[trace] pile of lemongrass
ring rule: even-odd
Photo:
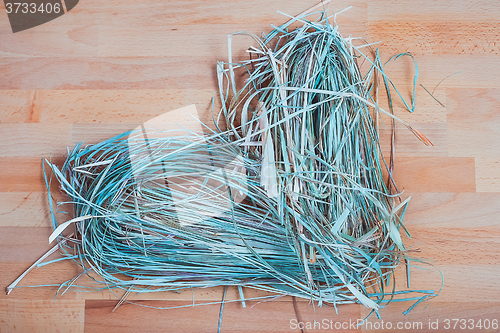
[[[79,145],[72,150],[61,169],[49,163],[63,190],[71,199],[76,218],[55,227],[53,239],[71,224],[75,224],[77,233],[80,237],[77,248],[81,259],[85,259],[85,267],[101,275],[110,287],[126,288],[132,292],[145,292],[226,285],[252,286],[256,288],[280,293],[285,290],[292,295],[307,297],[308,287],[302,284],[301,262],[289,243],[293,240],[280,223],[274,200],[268,197],[260,186],[259,163],[243,154],[239,148],[219,135],[208,137],[202,135],[170,136],[170,132],[158,133],[160,137],[144,140],[141,132],[131,132],[82,149]]]
[[[337,302],[340,290],[369,308],[377,309],[386,294],[384,290],[399,263],[404,260],[411,260],[402,241],[400,230],[409,235],[402,222],[409,199],[401,202],[398,193],[392,193],[392,158],[386,163],[382,155],[378,134],[378,120],[380,112],[404,124],[425,144],[431,145],[430,141],[422,134],[378,105],[379,79],[388,94],[391,108],[390,86],[399,93],[385,73],[377,51],[373,51],[369,45],[354,46],[352,38],[346,39],[341,36],[337,26],[331,25],[325,12],[315,21],[309,21],[304,17],[295,17],[262,38],[246,33],[237,33],[250,36],[256,41],[257,47],[250,48],[251,59],[238,63],[218,63],[219,88],[221,92],[222,112],[230,140],[239,143],[244,151],[261,161],[261,185],[266,191],[267,196],[275,199],[280,223],[293,240],[291,244],[302,262],[304,281],[308,285],[310,298],[320,302]],[[244,86],[238,89],[235,77],[241,76],[240,70],[248,75]],[[367,62],[370,66],[362,76],[357,61]],[[375,57],[370,58],[362,52],[363,46],[372,51]],[[379,298],[373,301],[369,290],[375,290]],[[413,98],[412,106],[402,100],[411,113],[415,106]],[[291,30],[289,26],[301,22],[301,27]],[[384,167],[389,175],[386,183],[383,174]]]
[[[306,20],[310,15],[295,17],[262,38],[250,34],[257,44],[249,49],[250,61],[233,62],[229,45],[229,63],[219,63],[217,67],[222,108],[216,126],[224,119],[226,128],[210,134],[186,132],[185,136],[165,131],[145,139],[143,132],[128,132],[95,145],[73,147],[62,167],[45,160],[69,200],[61,204],[72,204],[74,218],[61,224],[55,217],[56,208],[50,200],[54,232],[50,240],[57,239],[61,248],[88,273],[92,271],[99,275],[105,288],[119,288],[131,292],[153,292],[198,287],[233,286],[246,287],[309,299],[320,304],[361,303],[375,311],[390,300],[423,299],[434,291],[420,291],[425,297],[406,297],[408,291],[385,290],[394,279],[394,271],[401,262],[411,260],[402,241],[403,219],[408,202],[399,200],[399,193],[393,193],[392,162],[386,162],[382,155],[378,135],[379,117],[381,113],[405,124],[424,143],[430,143],[423,135],[378,105],[379,80],[388,93],[390,86],[395,88],[385,74],[378,53],[368,45],[354,46],[355,39],[342,37],[324,11],[315,21]],[[70,246],[62,233],[73,224],[75,234]],[[243,73],[247,75],[244,85],[239,88],[236,79]],[[366,63],[369,67],[362,75],[358,61]],[[46,176],[50,199],[50,178]],[[404,102],[411,112],[415,108]]]

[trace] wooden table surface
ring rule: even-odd
[[[179,107],[196,104],[202,120],[209,122],[210,100],[216,90],[215,64],[227,59],[227,34],[243,30],[258,34],[286,21],[276,10],[296,15],[314,5],[317,1],[265,0],[177,1],[86,0],[79,3],[73,10],[51,22],[16,34],[12,34],[4,7],[0,6],[0,285],[6,287],[49,248],[50,223],[40,158],[52,156],[55,161],[62,161],[66,148],[80,141],[95,143]],[[478,321],[500,319],[500,37],[500,4],[493,0],[458,1],[432,0],[337,0],[330,4],[331,12],[353,7],[336,18],[343,35],[366,37],[371,42],[379,41],[384,60],[399,52],[410,51],[415,55],[420,71],[419,82],[431,91],[447,75],[462,72],[445,80],[435,91],[435,95],[446,107],[439,105],[418,85],[416,113],[410,115],[398,103],[396,113],[430,138],[435,147],[425,147],[402,127],[397,130],[396,163],[396,181],[412,199],[405,220],[413,238],[405,241],[421,251],[418,255],[433,261],[428,270],[412,269],[412,289],[439,289],[443,272],[444,284],[440,296],[419,305],[405,317],[402,313],[411,303],[393,303],[380,311],[384,322],[423,323],[419,332],[429,331],[429,323],[438,321],[439,331],[444,330],[446,320],[459,319]],[[117,298],[108,292],[77,293],[71,290],[54,301],[55,287],[15,289],[10,295],[0,294],[0,332],[216,332],[220,306],[211,305],[170,310],[157,310],[126,304],[111,313]],[[225,304],[222,321],[222,332],[291,331],[290,320],[297,318],[290,298],[260,303],[248,302],[246,309],[238,302]],[[363,318],[369,312],[360,305],[339,306],[337,315],[332,307],[315,308],[301,300],[297,306],[303,322],[321,321],[344,322]],[[166,307],[193,303],[221,300],[221,288],[176,294],[168,293],[129,297],[144,304]],[[20,285],[61,283],[80,273],[79,268],[68,261],[39,268],[30,273]],[[413,75],[410,58],[387,65],[387,72],[407,98]],[[240,56],[251,42],[243,38],[236,41],[234,48]],[[227,299],[237,299],[237,292],[230,287]],[[404,274],[401,269],[398,273],[400,287],[404,288]],[[365,326],[355,329],[346,330],[385,331]],[[381,136],[386,139],[389,133],[382,130]],[[487,329],[466,329],[471,332]]]

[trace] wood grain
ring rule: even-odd
[[[56,301],[50,300],[20,300],[0,301],[0,323],[2,331],[9,332],[62,332],[75,333],[84,332],[84,302],[80,301],[72,301],[60,300]]]
[[[498,217],[500,213],[500,191],[493,193],[479,193],[473,192],[451,193],[412,193],[408,192],[404,194],[411,197],[410,204],[410,208],[405,216],[405,224],[412,228],[413,225],[425,225],[426,230],[453,228],[475,227],[476,228],[498,226]]]
[[[42,192],[46,191],[46,185],[43,173],[42,156],[38,157],[24,156],[15,156],[11,157],[0,157],[0,169],[3,171],[0,179],[0,192]],[[63,163],[64,159],[63,155],[65,150],[61,146],[60,155],[51,159],[53,163]],[[57,193],[58,187],[56,183],[52,183],[52,188],[54,193]],[[50,153],[48,153],[44,158],[50,158]]]
[[[2,138],[0,145],[0,157],[14,157],[27,156],[31,157],[35,156],[42,157],[46,157],[51,155],[60,156],[64,154],[69,144],[70,132],[71,125],[67,124],[58,125],[54,124],[26,124],[0,124],[0,134]]]
[[[190,307],[178,309],[169,309],[166,316],[163,316],[160,320],[147,309],[141,309],[137,311],[136,307],[129,305],[122,306],[114,314],[110,313],[115,304],[108,301],[86,301],[86,308],[85,327],[93,332],[103,332],[105,327],[115,332],[135,332],[141,329],[141,324],[123,325],[123,318],[154,318],[153,323],[150,327],[154,331],[161,331],[163,327],[168,326],[170,331],[181,332],[210,332],[217,331],[220,305],[204,305],[198,308],[200,315],[193,318],[190,314],[195,308]],[[225,303],[223,312],[221,330],[223,332],[279,332],[300,331],[299,329],[291,330],[295,325],[292,320],[296,318],[295,311],[292,302],[267,302],[258,304],[250,300],[245,309],[238,303]],[[333,307],[324,307],[314,309],[305,302],[298,302],[298,313],[304,322],[314,323],[314,320],[322,324],[326,318],[328,328],[331,321],[335,322],[349,318],[355,318],[360,317],[360,305],[348,305],[340,307],[337,315]],[[171,307],[185,305],[179,302],[167,301],[157,301],[153,302],[145,302],[141,304],[159,307]],[[361,332],[360,328],[344,330],[350,332]],[[102,311],[111,315],[102,317]],[[173,318],[182,318],[174,321]]]
[[[475,169],[474,158],[434,157],[397,157],[395,163],[394,177],[396,184],[400,184],[400,190],[405,190],[411,192],[474,192],[476,188],[475,185]]]
[[[497,143],[500,139],[500,114],[498,111],[498,106],[500,102],[500,89],[447,89],[447,100],[448,104],[447,113],[447,122],[449,138],[449,150],[450,156],[466,156],[483,157],[496,156],[500,155],[500,147]]]
[[[500,191],[500,162],[499,158],[495,156],[489,157],[479,157],[475,159],[476,163],[476,188],[477,192],[496,192]]]
[[[43,192],[35,192],[0,192],[0,216],[2,217],[0,221],[0,227],[40,227],[50,225],[50,214],[47,210],[47,194]]]
[[[316,0],[301,1],[225,0],[215,2],[198,0],[177,1],[83,0],[68,14],[36,28],[12,34],[6,14],[0,16],[0,283],[5,287],[51,247],[47,240],[51,228],[46,187],[42,171],[42,158],[51,157],[55,163],[63,163],[67,148],[79,142],[96,143],[158,117],[165,117],[185,126],[193,125],[193,118],[168,115],[172,109],[195,104],[200,120],[212,126],[211,99],[217,96],[216,63],[227,59],[227,34],[243,30],[259,35],[287,19],[276,11],[297,14],[316,4]],[[428,136],[435,146],[425,147],[404,126],[396,125],[396,160],[394,175],[403,197],[412,196],[404,221],[413,238],[403,237],[415,256],[426,259],[425,269],[411,268],[412,288],[440,290],[442,273],[445,279],[440,295],[419,305],[405,317],[402,313],[412,304],[407,302],[391,303],[380,311],[382,320],[370,317],[371,324],[386,322],[421,323],[423,327],[406,331],[433,331],[428,324],[438,321],[441,329],[445,319],[499,319],[500,307],[499,261],[500,257],[500,112],[500,55],[500,6],[494,0],[460,1],[428,0],[340,0],[329,3],[331,12],[354,6],[336,17],[344,36],[361,36],[380,44],[382,58],[387,60],[395,54],[408,51],[415,55],[419,68],[419,83],[431,92],[445,78],[455,72],[435,89],[434,95],[444,106],[435,101],[421,86],[417,84],[416,111],[410,114],[399,100],[394,99],[394,113]],[[213,332],[217,330],[220,308],[219,304],[162,311],[126,303],[111,313],[123,291],[68,292],[53,301],[58,285],[81,273],[81,267],[68,260],[34,269],[20,285],[55,284],[47,287],[15,289],[10,295],[0,294],[0,332]],[[249,301],[244,309],[240,301],[225,303],[221,327],[223,332],[295,332],[289,322],[298,317],[290,297],[283,298],[260,303]],[[129,296],[129,300],[142,304],[167,307],[220,301],[223,288],[212,288]],[[298,315],[304,323],[356,321],[368,315],[368,310],[358,305],[338,306],[338,315],[332,307],[316,307],[300,299],[297,303]],[[386,65],[387,73],[407,101],[411,101],[413,62],[408,56]],[[376,329],[367,325],[354,328],[306,328],[306,332],[335,331],[390,332],[396,329]],[[381,116],[381,139],[383,152],[389,152],[390,120]],[[235,38],[233,49],[242,58],[250,42],[249,38]],[[397,272],[397,288],[407,289],[405,271],[402,266]],[[237,288],[228,287],[226,300],[239,300]],[[57,201],[64,198],[54,182],[50,191]],[[264,296],[262,292],[244,288],[246,297]],[[90,278],[83,276],[77,281],[83,285],[92,283]],[[70,219],[71,214],[57,213],[59,221]],[[387,108],[387,98],[381,93],[379,102]]]

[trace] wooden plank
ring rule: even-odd
[[[500,9],[495,2],[489,0],[465,1],[458,1],[452,2],[429,0],[421,0],[417,2],[409,0],[370,0],[368,3],[368,16],[369,20],[391,20],[405,15],[430,21],[440,21],[444,19],[450,19],[468,21],[474,21],[481,20],[488,21],[497,19]]]
[[[54,124],[107,123],[130,123],[136,124],[145,122],[179,108],[195,104],[198,110],[198,118],[204,117],[203,121],[209,124],[213,122],[211,115],[212,97],[220,98],[211,90],[156,89],[152,90],[50,90],[36,91],[36,108],[40,110],[35,118],[37,122]],[[194,122],[195,119],[187,115],[182,121]],[[213,111],[218,112],[217,106],[221,103],[216,103]],[[172,119],[172,122],[178,122],[180,119]]]
[[[434,87],[451,74],[457,74],[444,81],[439,87],[439,89],[446,88],[500,88],[500,78],[496,75],[491,75],[491,68],[497,68],[500,64],[500,58],[495,55],[463,55],[453,54],[445,55],[425,54],[423,55],[417,55],[415,59],[417,61],[419,70],[419,83],[421,83],[428,89]],[[396,83],[407,84],[414,74],[412,60],[408,57],[404,57],[392,62],[384,67],[385,71],[389,78]],[[386,61],[395,55],[395,52],[386,51],[384,45],[380,45],[382,60]],[[407,51],[415,51],[400,48],[397,54]]]
[[[410,158],[402,157],[396,157],[394,174],[394,178],[400,190],[404,190],[410,192],[475,192],[476,188],[475,181],[475,171],[474,158],[442,157],[414,157]]]
[[[402,157],[423,156],[448,157],[448,137],[446,121],[446,108],[441,105],[426,91],[419,84],[416,88],[415,110],[412,114],[405,106],[401,98],[391,86],[391,92],[393,111],[398,118],[409,123],[416,129],[423,133],[435,146],[430,147],[426,146],[421,142],[399,121],[395,121],[396,129],[396,156]],[[392,128],[392,119],[384,114],[382,112],[378,117],[380,140],[383,153],[385,157],[389,157]],[[411,78],[407,77],[406,82],[394,82],[399,92],[409,106],[412,105],[413,86],[408,84]],[[379,95],[378,104],[383,110],[390,111],[390,107],[385,88],[381,88]],[[437,88],[434,95],[440,102],[446,105],[446,96],[445,89]],[[430,86],[425,88],[432,91],[434,87]]]
[[[0,115],[0,123],[15,123],[32,122],[32,118],[34,107],[35,91],[25,90],[0,90],[0,99],[2,102],[3,111]]]
[[[100,31],[99,50],[98,57],[160,57],[166,54],[173,57],[188,57],[193,55],[205,59],[210,59],[215,66],[218,60],[227,59],[227,36],[241,29],[241,24],[213,24],[208,27],[197,25],[176,25],[174,30],[168,26],[152,27],[122,27],[118,29],[113,26],[103,26]],[[240,36],[235,36],[233,49],[238,60],[248,58],[246,49],[255,43],[250,37]],[[259,32],[268,27],[259,22],[249,25],[244,28],[249,31]],[[184,43],[190,39],[193,43]],[[219,32],[214,35],[214,31]]]
[[[383,48],[387,52],[396,54],[400,52],[409,51],[416,55],[427,54],[445,55],[468,54],[476,55],[485,54],[500,54],[500,49],[496,42],[500,32],[496,28],[498,24],[498,15],[500,11],[498,7],[487,1],[480,1],[476,3],[461,1],[446,4],[428,0],[416,2],[408,0],[399,1],[384,0],[380,1],[369,1],[368,28],[370,40],[384,41]]]
[[[175,90],[59,90],[39,91],[37,101],[42,112],[38,120],[43,123],[100,123],[104,122],[125,123],[140,123],[172,110],[185,106],[185,92],[173,89]]]
[[[223,291],[223,287],[212,287],[210,288],[190,288],[178,291],[170,291],[150,293],[132,293],[128,295],[126,299],[132,301],[140,300],[165,301],[181,301],[190,306],[194,303],[196,305],[200,305],[212,302],[216,302],[222,299]],[[74,293],[76,299],[93,300],[113,300],[116,304],[125,293],[123,290],[116,290],[112,291],[106,290],[101,291],[95,291]],[[248,287],[242,287],[244,293],[245,299],[262,299],[262,301],[287,302],[293,301],[291,296],[281,296],[271,293],[258,290]],[[226,293],[226,300],[240,302],[241,299],[238,290],[236,286],[228,286]],[[83,278],[79,283],[83,283],[90,286],[90,279]],[[298,298],[296,302],[308,302],[307,299]],[[67,292],[71,295],[71,290]]]
[[[411,199],[405,217],[404,223],[411,231],[414,226],[428,230],[454,228],[480,228],[498,226],[498,217],[500,213],[500,193],[476,193],[472,192],[458,193],[414,193],[406,192],[404,198],[411,195]]]
[[[435,229],[431,231],[421,228],[409,227],[413,239],[409,240],[403,236],[406,247],[416,252],[409,252],[409,257],[421,259],[423,263],[413,261],[410,270],[410,287],[407,286],[406,266],[402,263],[395,272],[396,284],[396,290],[433,290],[436,294],[439,290],[439,296],[433,299],[437,302],[484,302],[488,303],[497,302],[500,295],[499,286],[500,281],[494,277],[499,273],[499,267],[495,264],[500,256],[497,245],[500,228],[496,226],[485,228],[475,228],[471,226],[467,228],[442,229]],[[405,295],[413,297],[424,296],[418,293]],[[407,310],[413,302],[403,302]],[[492,242],[492,247],[483,247],[486,242]],[[386,291],[391,292],[393,286],[392,282]],[[398,310],[397,306],[391,310],[387,310],[393,313]],[[472,243],[471,238],[475,239]],[[468,246],[464,247],[465,242]]]
[[[407,287],[406,268],[403,263],[396,271],[396,290],[429,290],[439,294],[432,302],[480,302],[491,303],[498,302],[498,298],[500,294],[499,287],[499,281],[495,277],[499,272],[499,267],[492,262],[488,264],[481,263],[475,264],[473,255],[468,256],[462,260],[460,257],[452,258],[453,257],[446,258],[442,257],[438,262],[433,259],[439,249],[431,248],[430,244],[419,244],[418,248],[422,249],[422,253],[412,253],[416,257],[424,258],[427,263],[412,262],[412,266],[410,270],[410,275],[411,279],[410,288]],[[426,294],[414,293],[405,296],[418,297],[423,296]],[[402,302],[407,310],[414,302]],[[423,253],[427,248],[428,254],[432,253],[432,257],[428,257]],[[392,283],[387,290],[389,293],[392,289]],[[387,311],[398,311],[398,306],[392,310]],[[424,303],[421,307],[426,307]],[[452,253],[447,250],[448,254]],[[388,308],[392,307],[391,303]]]
[[[391,96],[394,114],[401,119],[410,123],[446,123],[446,108],[439,104],[420,84],[421,83],[428,91],[432,92],[436,87],[419,80],[418,84],[415,88],[416,93],[415,106],[415,110],[412,114],[406,107],[397,93],[391,85]],[[405,100],[407,104],[411,107],[413,90],[412,77],[408,76],[402,81],[393,80],[393,82],[401,95]],[[381,108],[387,111],[390,111],[387,94],[384,86],[380,86],[379,99],[378,103]],[[434,97],[446,106],[446,90],[440,86],[433,93]],[[390,118],[381,113],[381,117],[387,125]],[[392,63],[385,67],[391,71]]]
[[[161,330],[168,326],[170,330],[178,332],[204,332],[217,331],[220,305],[205,305],[198,308],[191,307],[165,310],[161,316],[154,315],[159,311],[153,311],[130,304],[122,305],[116,312],[110,313],[116,304],[106,301],[90,301],[86,302],[85,330],[93,332],[104,332],[111,327],[119,329],[123,332],[134,332],[146,330],[153,331]],[[249,301],[246,308],[242,308],[241,304],[235,303],[226,303],[224,306],[221,325],[221,332],[288,332],[298,324],[292,302],[265,302],[257,303],[253,301]],[[360,310],[360,305],[348,305],[339,307],[339,313],[335,314],[335,310],[331,307],[312,308],[305,302],[298,302],[298,311],[303,322],[314,324],[314,320],[321,322],[325,319],[328,321],[347,320],[351,319],[355,321],[359,318]],[[139,304],[160,307],[168,307],[185,305],[181,303],[172,301],[154,301],[150,302],[139,302]],[[129,320],[134,317],[141,320]],[[297,329],[293,331],[301,331]]]
[[[65,301],[82,299],[76,291],[70,288],[67,292],[65,285],[59,290],[60,284],[70,281],[81,273],[82,269],[75,263],[70,261],[62,261],[35,269],[28,273],[8,295],[4,292],[0,292],[0,302],[12,300],[43,300],[47,301],[55,299]],[[3,272],[0,276],[0,281],[4,289],[12,283],[39,258],[34,259],[36,260],[30,261],[0,262],[0,268]],[[86,277],[82,276],[77,281],[77,285],[85,284],[89,285],[92,283]],[[46,261],[58,259],[62,256],[57,253],[50,256]],[[109,293],[108,299],[117,299]],[[36,253],[39,257],[46,252],[41,253]]]
[[[145,27],[152,28],[160,26],[171,26],[175,27],[187,25],[207,25],[218,24],[233,25],[238,24],[242,25],[261,24],[264,29],[269,29],[269,24],[288,20],[285,16],[278,14],[278,10],[290,15],[296,15],[317,4],[316,0],[309,0],[301,2],[292,2],[284,0],[278,0],[271,3],[263,0],[258,0],[251,3],[240,0],[233,1],[224,0],[214,3],[198,0],[192,0],[180,2],[172,2],[166,3],[160,0],[154,0],[146,2],[140,2],[112,0],[98,6],[96,0],[90,0],[87,5],[79,6],[79,12],[86,12],[100,18],[105,18],[106,22],[100,22],[108,26],[113,26],[118,28],[134,26],[140,28]],[[352,29],[362,30],[366,22],[367,8],[367,1],[358,1],[354,3],[347,0],[341,0],[328,4],[324,8],[329,9],[330,14],[341,11],[350,6],[354,7],[337,17],[337,22]],[[109,15],[110,11],[117,15]]]
[[[110,329],[122,332],[136,332],[145,330],[152,331],[162,331],[168,328],[169,331],[181,332],[198,331],[196,332],[217,331],[219,309],[218,305],[205,306],[199,309],[187,308],[167,310],[163,311],[127,304],[122,305],[115,313],[111,312],[117,302],[105,301],[85,301],[85,330],[88,332],[104,332]],[[177,306],[179,303],[164,301],[152,301],[148,302],[139,302],[139,304],[149,306],[164,307]],[[192,316],[194,311],[196,311],[196,316]]]
[[[88,144],[96,144],[128,131],[131,131],[135,129],[140,126],[140,123],[76,123],[72,124],[70,144],[70,148],[78,143],[83,142],[84,146]]]
[[[86,22],[74,22],[75,18],[80,21],[84,21],[84,17],[80,18],[72,13],[70,17],[65,15],[47,24],[40,25],[36,30],[30,29],[20,33],[13,34],[7,19],[0,20],[1,24],[0,37],[3,42],[0,47],[0,56],[5,57],[33,57],[46,56],[50,57],[71,56],[98,56],[99,25],[93,23],[93,19],[89,14],[85,18]],[[40,34],[43,34],[44,38],[40,39]],[[6,15],[1,18],[8,19]]]
[[[4,75],[0,83],[0,89],[159,89],[163,88],[174,89],[198,88],[207,89],[207,82],[214,82],[213,71],[215,62],[193,55],[188,57],[131,57],[123,58],[73,57],[58,58],[54,57],[38,57],[32,58],[2,57],[0,72]],[[185,67],[185,63],[190,63],[190,67]],[[53,73],[65,73],[58,75]]]
[[[413,226],[409,229],[413,239],[407,242],[408,246],[416,245],[423,252],[416,254],[416,256],[430,259],[440,265],[444,263],[449,264],[459,264],[468,267],[472,265],[480,266],[484,265],[490,269],[496,270],[492,263],[497,262],[500,258],[500,242],[499,238],[500,234],[500,226],[496,225],[487,227],[475,227],[471,225],[465,228],[444,228],[440,229],[434,228],[430,229],[424,225],[419,226]],[[488,285],[492,288],[491,292],[495,291],[494,286]],[[465,242],[469,245],[466,247],[462,246]],[[484,244],[488,244],[488,246],[481,246]],[[474,249],[473,253],[470,249]],[[447,276],[447,280],[451,277]]]
[[[93,45],[98,43],[99,28],[90,35],[84,35],[82,31],[96,25],[100,27],[114,27],[118,30],[130,27],[152,29],[159,27],[170,30],[174,30],[180,26],[205,26],[202,33],[210,30],[214,31],[213,25],[239,26],[234,32],[243,30],[242,26],[256,25],[260,27],[252,33],[258,34],[262,31],[269,29],[269,25],[278,22],[285,22],[288,18],[276,12],[279,10],[289,15],[296,15],[317,4],[316,0],[309,0],[301,2],[291,2],[284,0],[278,0],[271,3],[261,0],[257,0],[251,3],[240,0],[233,1],[225,0],[214,3],[197,0],[166,3],[160,0],[154,0],[145,2],[121,1],[114,0],[104,3],[94,0],[89,0],[84,3],[80,3],[72,10],[70,14],[59,18],[49,24],[45,24],[34,30],[29,30],[23,33],[16,41],[17,43],[36,44],[31,39],[36,33],[51,34],[48,38],[56,37],[59,31],[60,41],[54,40],[54,44],[67,46],[50,50],[47,44],[47,52],[72,55],[71,51],[77,47],[84,47],[76,42],[83,44],[90,39]],[[347,0],[340,0],[325,6],[332,14],[353,6],[350,10],[343,13],[337,17],[337,22],[344,28],[349,28],[350,33],[357,31],[364,34],[366,25],[367,7],[367,1],[358,1],[354,3]],[[1,16],[1,33],[12,33],[9,25],[7,16]],[[255,10],[265,6],[266,10]],[[218,33],[221,37],[225,33]]]
[[[57,332],[79,333],[84,331],[84,301],[64,300],[55,301],[49,300],[0,300],[0,330],[3,332]]]
[[[408,50],[417,56],[428,54],[437,55],[453,55],[457,54],[478,55],[484,55],[500,54],[500,49],[496,42],[500,36],[500,32],[497,28],[499,21],[478,22],[476,21],[469,22],[460,20],[453,20],[448,17],[444,20],[438,21],[423,21],[421,17],[416,18],[412,16],[394,18],[390,20],[382,20],[370,21],[368,28],[370,39],[374,41],[384,41],[383,46],[385,52],[391,52],[395,54]]]
[[[395,156],[400,157],[417,157],[421,156],[426,157],[448,157],[448,145],[446,123],[411,123],[412,127],[418,130],[422,133],[432,142],[434,146],[426,146],[405,126],[398,123],[396,127],[395,152]],[[380,129],[380,140],[383,154],[387,159],[389,156],[392,131],[390,123],[386,123],[386,127]]]
[[[0,135],[3,139],[0,143],[0,157],[15,157],[26,156],[33,157],[37,156],[40,157],[61,156],[66,153],[67,148],[70,136],[70,124],[64,124],[57,125],[53,124],[0,124]]]
[[[0,157],[0,168],[2,171],[2,175],[0,178],[0,192],[43,192],[47,190],[43,173],[42,161],[42,157],[30,157],[17,156],[15,157]],[[64,161],[62,155],[51,159],[53,163],[60,166]],[[58,191],[59,191],[57,182],[53,181],[52,183],[51,192],[57,197]],[[51,172],[46,165],[47,177],[50,179]],[[50,158],[50,154],[47,154],[43,157]]]
[[[500,115],[498,111],[498,105],[500,102],[500,89],[447,89],[447,119],[449,138],[449,156],[500,157],[500,146],[497,144],[500,140]]]
[[[500,192],[500,155],[496,155],[495,157],[479,157],[475,158],[476,164],[476,188],[477,192]]]
[[[0,122],[4,124],[17,123],[47,122],[52,123],[124,123],[131,122],[136,124],[148,120],[164,113],[187,105],[196,104],[201,119],[208,124],[212,123],[212,98],[215,98],[214,109],[215,114],[219,109],[220,97],[213,89],[143,89],[141,90],[8,90],[0,90],[0,99],[5,108],[0,117]]]
[[[3,78],[0,84],[0,89],[115,89],[205,89],[209,86],[216,90],[214,70],[217,60],[228,60],[225,53],[213,59],[207,59],[194,55],[183,57],[129,57],[125,58],[109,57],[105,58],[93,57],[68,57],[60,59],[53,57],[20,58],[14,57],[2,57],[0,68]],[[500,66],[500,59],[496,56],[451,55],[447,56],[429,55],[417,56],[420,81],[427,88],[436,86],[439,82],[451,74],[463,72],[446,80],[441,87],[457,87],[500,88],[500,77],[491,74],[491,69]],[[413,75],[409,70],[409,59],[397,61],[386,67],[388,76],[397,83],[408,83],[409,75]],[[386,61],[395,54],[382,50],[383,57]],[[52,75],[59,72],[65,75]]]
[[[48,244],[48,238],[51,232],[51,228],[47,226],[48,227],[28,227],[24,228],[10,227],[1,227],[2,233],[0,233],[0,251],[2,254],[0,257],[0,262],[28,262],[33,263],[53,246]]]
[[[47,193],[41,192],[0,192],[0,227],[33,227],[46,226],[50,225],[50,214],[47,209]]]

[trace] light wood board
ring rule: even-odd
[[[69,13],[36,28],[13,34],[2,3],[0,12],[0,285],[6,287],[49,248],[50,223],[41,160],[50,156],[55,162],[63,162],[66,148],[80,141],[95,143],[177,108],[196,103],[201,120],[211,122],[210,100],[217,90],[215,70],[216,62],[227,60],[227,34],[243,30],[258,34],[286,21],[276,10],[295,15],[314,5],[316,1],[277,0],[169,1],[83,0]],[[426,148],[402,126],[397,128],[395,181],[412,198],[405,220],[413,238],[405,242],[421,250],[419,256],[433,260],[434,267],[427,270],[412,269],[412,289],[439,289],[441,282],[439,271],[444,275],[444,285],[440,296],[418,306],[405,317],[402,313],[411,303],[393,303],[380,311],[384,322],[422,323],[422,328],[408,331],[430,332],[429,323],[438,321],[440,330],[444,329],[445,319],[500,320],[500,7],[497,1],[393,0],[339,0],[330,3],[331,12],[353,7],[337,16],[342,34],[364,37],[371,42],[381,41],[382,58],[387,59],[397,53],[409,51],[416,57],[420,72],[419,82],[431,91],[447,75],[462,72],[443,81],[434,94],[446,107],[439,105],[418,85],[415,114],[410,114],[397,103],[396,113],[430,138],[436,146]],[[217,332],[219,304],[170,310],[157,310],[126,304],[112,314],[117,298],[108,292],[77,293],[70,291],[53,301],[57,287],[15,289],[9,296],[0,293],[0,332]],[[289,332],[296,315],[290,298],[257,304],[249,301],[244,309],[239,302],[227,303],[222,316],[222,332]],[[303,322],[346,322],[364,318],[369,312],[360,305],[339,306],[337,315],[332,307],[314,308],[306,302],[298,302],[298,309]],[[222,288],[176,294],[170,293],[129,297],[143,304],[165,307],[190,304],[220,300]],[[80,273],[72,263],[62,262],[34,270],[21,285],[61,283]],[[408,57],[387,65],[388,74],[408,98],[414,70]],[[241,58],[252,41],[243,38],[234,40],[233,50]],[[364,326],[354,329],[350,326],[340,330],[310,329],[305,331],[393,331]],[[229,288],[227,297],[230,301],[238,298],[236,290]],[[389,139],[389,131],[382,129],[382,140]],[[398,271],[399,281],[405,281],[404,272]],[[256,294],[246,289],[247,297]],[[370,316],[370,322],[381,322]]]

